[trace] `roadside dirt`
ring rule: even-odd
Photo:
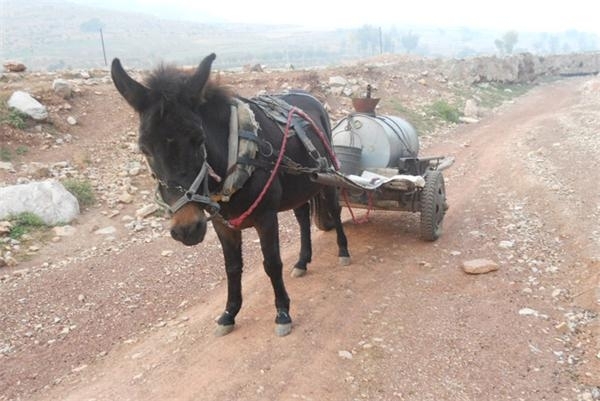
[[[1,269],[0,294],[0,400],[554,400],[600,400],[600,328],[597,321],[600,304],[600,193],[598,189],[600,154],[600,79],[588,76],[541,85],[472,125],[460,125],[427,141],[421,156],[454,155],[456,164],[444,173],[450,208],[445,219],[443,236],[433,244],[418,239],[418,214],[373,211],[369,223],[354,225],[346,209],[343,214],[353,262],[349,267],[337,266],[335,235],[314,230],[314,259],[305,278],[285,280],[292,300],[293,333],[285,338],[274,337],[273,293],[263,271],[255,233],[245,232],[244,304],[235,331],[223,338],[213,337],[214,321],[224,306],[226,290],[219,246],[213,233],[202,245],[187,249],[166,236],[167,221],[158,217],[138,232],[128,228],[122,216],[133,215],[140,204],[103,203],[113,207],[92,207],[76,223],[77,234],[46,246],[16,267]],[[132,156],[136,119],[108,84],[83,93],[68,112],[77,115],[79,130],[71,144],[43,150],[44,139],[34,138],[25,160],[54,162],[68,158],[76,164],[94,163],[100,181],[111,165]],[[284,263],[289,270],[298,252],[296,225],[290,213],[284,213],[281,232]],[[465,274],[460,267],[464,260],[488,258],[500,264],[497,272],[477,276]],[[115,178],[114,186],[134,185],[142,203],[151,201],[151,182],[145,173],[130,179]],[[114,226],[118,230],[109,237],[94,234],[96,227]],[[4,141],[15,141],[17,137],[5,133]]]

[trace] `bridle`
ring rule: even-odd
[[[204,161],[199,172],[190,186],[187,190],[183,187],[179,185],[175,186],[171,186],[158,178],[148,163],[148,167],[152,174],[152,176],[157,182],[157,187],[155,195],[157,204],[166,209],[172,216],[184,206],[189,203],[197,203],[201,205],[201,209],[207,212],[208,216],[207,221],[212,219],[220,212],[220,205],[216,202],[212,200],[210,194],[208,186],[208,177],[210,176],[220,182],[220,177],[216,175],[206,160],[206,149],[203,143],[202,150]],[[174,189],[184,193],[171,205],[165,202],[161,194],[160,188]],[[201,189],[201,193],[197,192]]]

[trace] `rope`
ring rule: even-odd
[[[290,129],[292,122],[293,115],[296,114],[308,121],[321,140],[327,151],[333,163],[336,170],[339,170],[339,163],[324,134],[314,122],[306,113],[296,107],[292,107],[288,114],[284,135],[278,157],[270,176],[262,191],[252,204],[246,211],[236,218],[229,220],[228,224],[231,228],[238,229],[243,223],[255,210],[258,205],[265,196],[271,185],[278,171],[284,156]]]
[[[350,213],[354,224],[361,224],[369,222],[369,216],[372,209],[373,211],[373,196],[372,192],[368,191],[367,193],[368,201],[368,205],[366,215],[360,218],[356,218],[356,217],[350,205],[346,189],[342,187],[341,191],[345,202],[348,209]]]

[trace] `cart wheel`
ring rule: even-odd
[[[422,238],[427,241],[434,241],[438,239],[442,232],[442,223],[445,213],[448,208],[446,200],[445,186],[443,176],[441,171],[433,170],[428,170],[425,175],[425,185],[421,194],[421,204],[420,227]]]
[[[330,212],[326,206],[326,200],[322,191],[313,197],[310,201],[310,207],[313,221],[317,228],[323,231],[329,231],[335,227],[334,219]]]

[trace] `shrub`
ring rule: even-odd
[[[76,179],[67,179],[61,182],[65,188],[75,196],[81,206],[90,206],[95,204],[96,200],[94,192],[92,186],[90,182],[86,180]]]
[[[439,100],[432,104],[431,109],[433,114],[444,120],[449,122],[458,123],[461,114],[457,107],[450,104],[443,100]]]
[[[12,160],[12,155],[13,157],[11,150],[5,147],[0,147],[0,161],[8,162]]]

